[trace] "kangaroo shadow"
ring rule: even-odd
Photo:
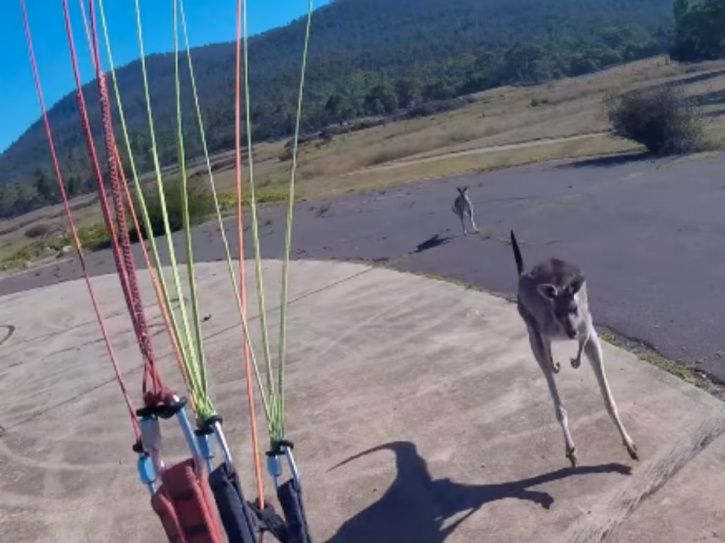
[[[8,340],[9,340],[16,330],[16,327],[13,325],[0,325],[0,329],[4,329],[7,331],[6,332],[0,340],[0,345],[2,345]]]
[[[416,248],[417,249],[410,254],[418,254],[436,247],[441,246],[447,243],[453,239],[451,236],[444,237],[440,237],[439,233],[435,235],[419,244]]]
[[[395,442],[373,448],[353,456],[331,469],[335,469],[356,459],[378,451],[389,450],[395,454],[397,475],[392,484],[377,501],[345,522],[327,543],[442,543],[465,520],[488,503],[508,498],[531,501],[549,510],[555,499],[547,492],[530,489],[535,486],[569,477],[608,473],[631,474],[631,469],[627,466],[615,463],[575,468],[565,468],[530,478],[505,483],[473,485],[457,483],[448,479],[432,479],[425,460],[418,454],[415,444],[408,442]],[[449,524],[445,523],[455,515],[466,512],[462,517]]]

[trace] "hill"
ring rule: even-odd
[[[578,75],[666,50],[669,45],[673,0],[447,0],[337,0],[315,13],[306,98],[305,129],[310,130],[363,115],[386,113],[432,99],[448,98],[505,84],[533,84],[567,75]],[[256,139],[278,138],[290,133],[305,22],[299,20],[251,39],[250,59],[253,110]],[[39,122],[34,123],[0,158],[0,215],[8,215],[54,201],[45,141]],[[225,43],[192,50],[212,151],[228,149],[233,143],[233,44]],[[88,166],[72,93],[55,104],[50,113],[72,193],[89,191]],[[170,164],[175,160],[172,55],[150,55],[148,62],[163,163]],[[118,70],[134,147],[143,168],[150,166],[139,61]],[[194,133],[190,92],[185,95],[190,157],[199,152],[198,136]],[[87,85],[89,104],[97,127],[98,109],[93,85]]]

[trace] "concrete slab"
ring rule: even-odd
[[[611,540],[615,543],[628,543],[644,541],[664,541],[725,542],[725,502],[722,498],[722,493],[725,486],[725,436],[721,436],[673,477],[664,488],[652,496],[635,511],[622,525]]]
[[[311,524],[316,540],[337,543],[525,541],[686,541],[679,532],[651,527],[661,520],[651,509],[659,499],[692,505],[682,523],[721,534],[723,486],[707,479],[709,469],[722,468],[723,403],[614,347],[604,349],[608,372],[625,423],[640,448],[642,462],[632,464],[602,406],[593,375],[587,368],[564,368],[558,378],[583,466],[575,471],[566,467],[561,436],[543,379],[531,357],[523,327],[512,305],[502,299],[426,278],[354,264],[295,262],[292,269],[288,386],[289,432],[297,446]],[[159,541],[164,538],[135,474],[129,425],[81,282],[71,282],[0,298],[0,324],[16,327],[0,348],[0,426],[0,534],[13,542]],[[223,263],[198,265],[203,314],[211,316],[204,325],[213,394],[250,492],[250,456],[240,353],[240,331]],[[140,390],[139,358],[113,275],[94,279],[113,333],[114,345],[132,390]],[[163,371],[178,385],[178,375],[156,313],[151,312]],[[165,431],[167,459],[181,458],[184,446],[174,427]],[[279,263],[265,262],[271,307],[277,300]],[[565,361],[574,346],[563,345],[556,355]]]

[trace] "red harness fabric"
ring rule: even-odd
[[[220,528],[212,504],[212,496],[206,478],[198,479],[195,470],[195,463],[193,459],[188,459],[162,471],[162,485],[151,498],[151,504],[161,521],[170,543],[222,543],[223,541]]]
[[[165,492],[161,489],[151,496],[151,503],[152,507],[159,517],[168,539],[169,543],[185,543],[181,526],[178,517],[171,501]]]

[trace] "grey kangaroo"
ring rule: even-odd
[[[468,195],[468,187],[464,187],[462,188],[456,188],[459,194],[454,202],[452,210],[460,219],[464,236],[468,234],[466,226],[466,220],[467,218],[470,222],[474,232],[479,232],[475,222],[473,205]]]
[[[569,429],[567,413],[560,399],[554,376],[561,366],[553,361],[551,350],[552,340],[578,340],[577,356],[570,361],[574,369],[580,366],[582,350],[586,355],[591,364],[601,391],[606,409],[617,428],[631,458],[638,460],[637,448],[623,425],[604,370],[601,344],[594,328],[589,308],[585,278],[577,267],[558,259],[550,259],[525,272],[523,260],[514,232],[511,230],[511,241],[518,274],[518,310],[527,327],[532,351],[544,375],[555,406],[556,416],[563,430],[566,448],[565,453],[574,468],[577,464],[576,449]]]

